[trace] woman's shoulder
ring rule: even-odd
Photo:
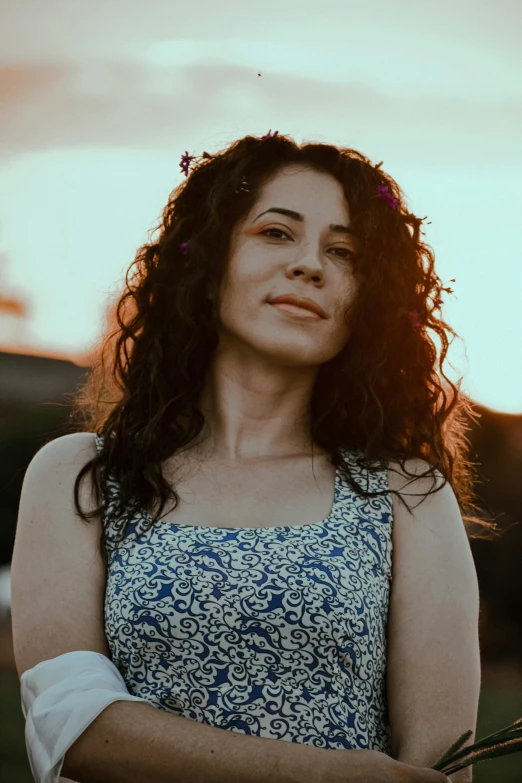
[[[417,457],[411,457],[401,461],[397,459],[387,459],[387,471],[389,488],[400,492],[408,486],[411,492],[424,494],[430,490],[434,485],[433,483],[435,478],[435,486],[438,487],[444,480],[442,473],[438,470],[432,470],[432,466],[424,459]]]
[[[87,432],[75,432],[62,435],[52,439],[42,446],[36,453],[33,458],[32,462],[52,461],[56,459],[60,461],[65,460],[69,463],[81,461],[85,462],[96,456],[96,450],[95,433]]]

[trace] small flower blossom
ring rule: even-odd
[[[188,176],[188,171],[191,164],[194,159],[195,161],[195,156],[189,156],[188,151],[184,152],[186,153],[181,158],[180,167],[185,175]],[[203,159],[211,159],[212,155],[205,151],[204,151],[201,157]]]
[[[379,196],[385,198],[392,207],[397,207],[398,203],[396,199],[392,195],[389,190],[388,186],[378,186],[376,190]]]
[[[186,176],[188,176],[188,171],[190,164],[194,158],[194,156],[190,156],[186,150],[185,154],[181,158],[180,167],[185,175]]]
[[[184,242],[179,244],[179,249],[182,254],[186,254],[188,250],[189,245],[189,241]]]

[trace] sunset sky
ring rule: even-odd
[[[441,0],[369,0],[311,3],[180,2],[116,0],[2,0],[0,16],[0,295],[21,299],[29,308],[23,344],[44,351],[74,354],[85,352],[99,335],[108,295],[120,289],[125,271],[157,222],[170,193],[183,179],[179,166],[181,154],[213,153],[246,134],[261,136],[276,129],[298,141],[326,142],[359,149],[398,181],[414,214],[427,217],[424,240],[434,249],[439,277],[455,291],[446,297],[443,315],[460,336],[450,351],[449,378],[464,376],[463,390],[479,403],[504,412],[522,413],[522,7],[520,0]]]

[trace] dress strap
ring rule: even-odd
[[[103,509],[102,518],[106,542],[109,549],[115,546],[125,539],[138,536],[146,532],[149,522],[148,517],[142,513],[136,498],[131,498],[126,506],[123,506],[119,482],[115,475],[107,470],[105,465],[101,464],[99,468],[103,500]],[[102,451],[105,436],[96,434],[96,443],[98,454]]]
[[[107,544],[109,545],[115,542],[116,534],[120,532],[121,524],[121,503],[118,483],[112,473],[107,473],[106,466],[102,464],[99,467],[102,492],[102,499],[103,507],[102,520]],[[96,433],[95,436],[97,451],[99,455],[102,450],[104,442],[104,436]]]
[[[383,466],[376,461],[372,465],[373,471],[358,465],[357,458],[363,457],[363,453],[360,449],[350,453],[343,450],[343,455],[347,458],[351,475],[363,491],[384,493],[373,497],[365,498],[346,486],[348,506],[357,519],[357,525],[358,533],[371,560],[386,576],[390,582],[392,577],[393,527],[393,504],[389,484],[387,470],[387,463]]]

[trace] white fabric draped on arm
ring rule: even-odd
[[[36,783],[58,783],[66,752],[89,725],[108,705],[119,700],[137,701],[151,704],[147,700],[131,695],[119,670],[105,655],[91,651],[72,651],[41,662],[23,673],[20,679],[22,710],[26,720],[25,729],[26,748],[31,769]]]

